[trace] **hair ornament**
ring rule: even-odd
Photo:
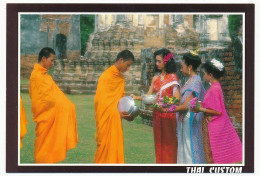
[[[190,54],[194,56],[198,56],[199,54],[198,53],[200,48],[199,48],[195,50],[190,50]]]
[[[213,65],[214,66],[220,71],[223,71],[224,67],[224,65],[219,61],[214,58],[211,60],[211,62]]]
[[[165,65],[172,57],[173,59],[173,54],[172,53],[168,53],[166,56],[165,55],[163,60]]]

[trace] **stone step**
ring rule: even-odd
[[[72,91],[71,89],[69,93],[72,94],[94,94],[97,92],[93,90],[78,90],[72,89]]]

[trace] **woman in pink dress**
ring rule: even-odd
[[[162,112],[154,108],[153,113],[153,122],[154,138],[156,159],[156,163],[177,163],[177,142],[176,129],[177,125],[176,118],[176,113],[170,112]],[[173,54],[167,49],[163,48],[156,51],[154,55],[156,62],[155,72],[159,71],[161,74],[153,76],[152,82],[147,95],[155,93],[157,95],[157,99],[167,96],[171,98],[174,97],[180,99],[179,85],[179,81],[177,75],[175,74],[176,68],[175,62],[173,58]],[[132,94],[133,99],[142,100],[142,96],[136,96]]]
[[[219,78],[224,74],[225,70],[223,64],[219,61],[215,59],[210,60],[212,61],[207,61],[204,65],[204,78],[211,86],[206,93],[200,109],[192,109],[196,112],[204,112],[203,120],[202,125],[203,143],[206,161],[208,163],[226,164],[231,163],[242,162],[242,145],[238,135],[232,124],[232,123],[228,116],[225,108],[222,90],[221,86],[219,82]]]

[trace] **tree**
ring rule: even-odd
[[[83,56],[85,54],[86,50],[86,44],[89,38],[89,35],[94,32],[95,26],[95,15],[80,15],[80,23],[81,39],[81,55]]]
[[[229,34],[232,41],[233,51],[233,56],[234,58],[236,71],[240,73],[241,75],[242,71],[242,43],[240,39],[239,38],[242,34],[241,35],[242,23],[242,15],[229,15],[228,18],[228,20]]]

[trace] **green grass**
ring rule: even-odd
[[[20,84],[23,85],[24,84],[29,85],[29,82],[30,80],[26,78],[20,78]]]
[[[66,159],[59,163],[93,163],[95,150],[96,150],[95,133],[96,127],[95,129],[94,106],[94,95],[67,95],[70,100],[74,103],[76,107],[77,119],[77,125],[78,129],[79,141],[76,148],[68,151]],[[153,131],[152,127],[142,124],[141,117],[137,116],[134,121],[130,122],[123,120],[124,142],[125,163],[147,164],[151,163],[155,163],[154,145],[153,136]],[[27,133],[22,141],[23,147],[20,151],[20,163],[34,163],[34,147],[35,133],[34,135],[35,124],[32,119],[31,105],[31,101],[27,93],[21,93],[23,101],[26,114],[26,118],[28,122],[27,127],[28,132]]]

